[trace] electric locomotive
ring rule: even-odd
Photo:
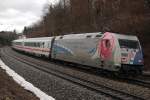
[[[52,59],[56,59],[64,61],[76,63],[78,64],[90,66],[110,71],[112,72],[132,74],[141,74],[143,69],[144,64],[142,49],[139,41],[137,37],[135,36],[127,35],[123,35],[109,32],[101,33],[103,32],[99,32],[95,33],[75,34],[66,35],[62,36],[49,37],[39,38],[31,38],[14,40],[12,43],[12,47],[17,50],[23,51],[37,56],[43,56],[48,57]]]

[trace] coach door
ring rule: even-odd
[[[56,37],[53,37],[49,45],[50,45],[49,57],[51,60],[52,54],[52,52],[55,40]]]

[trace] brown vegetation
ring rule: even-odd
[[[39,100],[35,95],[23,89],[21,86],[14,82],[14,80],[6,74],[4,70],[0,69],[0,100]]]

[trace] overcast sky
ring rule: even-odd
[[[33,23],[37,22],[41,17],[43,13],[43,10],[46,4],[50,3],[55,4],[55,2],[58,0],[0,0],[0,31],[10,31],[15,29],[19,32],[21,32],[23,30],[24,26],[28,26],[32,24]]]

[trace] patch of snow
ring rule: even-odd
[[[49,96],[45,93],[43,92],[39,89],[30,83],[28,82],[22,77],[14,71],[8,67],[8,66],[4,64],[2,60],[0,58],[0,67],[5,70],[6,70],[6,72],[9,76],[13,77],[14,80],[23,87],[25,87],[23,88],[33,93],[39,98],[41,99],[39,100],[55,100],[53,97]]]

